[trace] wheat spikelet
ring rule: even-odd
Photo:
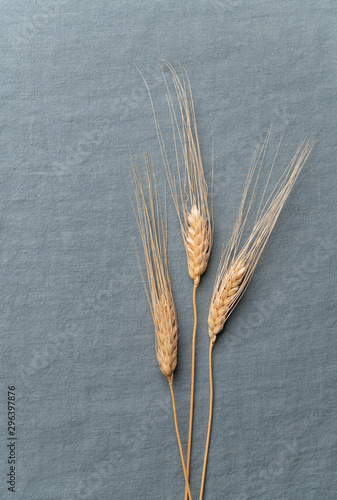
[[[167,246],[166,229],[164,225],[159,193],[153,162],[151,157],[152,175],[150,170],[149,159],[144,151],[148,200],[146,198],[142,177],[137,163],[133,163],[131,158],[129,157],[133,173],[133,183],[136,205],[134,210],[143,245],[147,280],[147,286],[142,271],[140,271],[149,303],[155,330],[156,352],[160,370],[167,378],[171,377],[177,365],[177,354],[178,332],[176,312],[172,293],[167,255]]]
[[[217,290],[211,303],[208,319],[209,333],[210,339],[214,342],[217,334],[222,330],[228,314],[232,305],[240,293],[240,286],[243,280],[246,269],[244,261],[241,260],[231,266],[221,283],[219,290]]]
[[[191,213],[187,214],[186,245],[186,249],[189,275],[197,285],[200,281],[200,277],[206,270],[209,258],[210,248],[208,230],[208,223],[202,215],[196,205],[192,205]]]
[[[177,345],[178,331],[175,312],[173,304],[163,295],[162,295],[154,308],[154,318],[156,335],[157,357],[159,363],[160,369],[164,376],[169,377],[171,376],[175,369],[177,364]]]

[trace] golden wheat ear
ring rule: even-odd
[[[205,179],[197,128],[191,85],[185,68],[179,64],[180,77],[174,66],[163,60],[164,67],[169,70],[176,95],[176,106],[174,103],[163,67],[161,67],[167,93],[167,100],[171,117],[176,161],[178,183],[174,178],[169,164],[164,146],[161,148],[170,188],[179,219],[187,257],[188,271],[195,284],[199,283],[201,275],[206,271],[213,241],[213,230],[211,216],[208,204],[208,189]],[[161,135],[158,141],[162,141]]]
[[[197,285],[200,280],[200,276],[206,271],[213,242],[213,222],[208,205],[208,189],[205,179],[199,141],[191,85],[185,68],[177,63],[181,74],[180,78],[174,67],[166,61],[162,60],[160,65],[167,92],[167,99],[172,125],[173,141],[177,171],[177,176],[173,175],[161,129],[156,116],[154,104],[149,86],[144,76],[137,66],[135,66],[145,84],[149,97],[152,109],[157,136],[163,163],[167,174],[168,182],[179,220],[187,257],[189,274]],[[171,76],[173,88],[177,98],[175,106],[163,68],[167,68]]]
[[[265,202],[266,185],[261,199],[252,231],[240,249],[240,243],[243,231],[255,192],[256,185],[253,186],[251,198],[247,201],[246,194],[252,182],[257,183],[259,174],[254,179],[251,168],[248,178],[243,199],[232,237],[223,255],[222,264],[219,269],[213,292],[208,321],[210,338],[214,340],[216,335],[222,330],[225,323],[245,291],[255,270],[257,263],[275,225],[281,211],[301,171],[311,152],[315,142],[312,138],[300,144],[295,154],[268,198]],[[268,142],[265,141],[258,153],[257,158],[263,161],[265,152]],[[253,173],[258,166],[259,172],[261,166],[254,159],[253,166]],[[273,166],[277,158],[274,157]],[[270,173],[267,182],[269,182]]]
[[[171,285],[167,254],[167,235],[163,217],[158,186],[152,159],[144,152],[146,188],[143,181],[138,164],[132,162],[129,157],[133,174],[133,183],[135,199],[135,205],[134,209],[143,245],[146,271],[147,283],[143,280],[147,295],[154,324],[157,356],[160,369],[166,377],[170,377],[174,372],[177,362],[177,354],[178,332],[177,320]]]
[[[145,183],[138,165],[129,157],[133,175],[134,201],[133,207],[143,246],[146,274],[146,281],[140,265],[140,271],[148,300],[154,324],[156,349],[157,358],[161,372],[168,380],[171,394],[175,427],[188,496],[192,500],[181,443],[178,426],[175,402],[173,390],[173,374],[177,365],[178,329],[176,311],[173,298],[169,269],[167,251],[167,232],[162,211],[157,179],[152,157],[144,151],[145,173]],[[137,255],[139,265],[140,261]]]
[[[212,350],[218,334],[223,330],[226,321],[240,300],[250,281],[262,252],[275,225],[280,212],[313,148],[315,141],[310,139],[301,143],[292,159],[266,201],[264,199],[281,142],[278,147],[267,179],[259,205],[252,231],[244,244],[240,246],[244,228],[253,203],[270,135],[270,129],[264,139],[256,148],[249,171],[232,236],[223,254],[220,264],[214,288],[208,316],[208,328],[210,340],[209,355],[209,372],[210,392],[209,415],[204,461],[199,500],[202,500],[204,488],[212,422],[213,400]]]

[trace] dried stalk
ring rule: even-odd
[[[210,397],[209,420],[203,469],[200,493],[200,500],[202,500],[204,487],[212,419],[213,393],[212,368],[212,349],[218,335],[224,327],[226,321],[243,295],[250,281],[262,252],[274,227],[278,217],[314,145],[314,140],[310,139],[301,143],[292,159],[267,200],[264,200],[271,174],[280,146],[280,142],[271,167],[259,206],[252,232],[241,248],[240,244],[243,232],[254,198],[270,135],[270,130],[264,141],[257,146],[247,178],[241,203],[231,239],[224,252],[219,268],[214,288],[210,307],[208,320],[210,343],[209,363],[210,379]],[[248,191],[252,191],[250,198],[248,196]]]
[[[177,354],[178,332],[176,312],[172,292],[167,254],[167,233],[163,218],[157,181],[152,158],[150,158],[151,166],[147,155],[144,151],[147,193],[146,198],[143,180],[138,166],[129,158],[133,174],[133,183],[135,198],[135,205],[134,210],[143,246],[147,279],[147,285],[140,266],[141,275],[152,315],[155,330],[156,350],[158,363],[161,371],[168,381],[171,393],[175,426],[188,495],[192,499],[182,449],[178,426],[172,382],[173,382],[173,374],[177,364]]]
[[[164,63],[171,75],[178,102],[178,117],[175,108],[163,69],[162,71],[167,91],[167,100],[171,117],[174,142],[175,148],[179,190],[179,196],[166,154],[165,147],[160,132],[157,128],[159,142],[171,192],[179,219],[187,257],[189,276],[194,280],[193,295],[194,323],[192,342],[191,386],[190,397],[190,413],[187,458],[187,474],[189,478],[191,455],[194,403],[195,365],[195,351],[197,320],[196,295],[196,289],[200,281],[201,276],[207,268],[213,240],[213,229],[208,204],[208,190],[204,175],[192,93],[189,79],[185,69],[181,66],[181,79],[172,65],[165,61]],[[178,152],[178,143],[182,154],[183,168],[181,164],[181,156]],[[185,494],[185,500],[187,500],[187,488]]]

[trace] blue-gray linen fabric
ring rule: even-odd
[[[22,500],[173,500],[184,497],[184,481],[174,429],[169,388],[156,360],[153,324],[136,260],[135,245],[142,263],[142,248],[131,204],[133,196],[127,153],[143,167],[142,149],[151,150],[163,201],[166,177],[160,154],[149,96],[136,64],[148,82],[173,171],[175,167],[171,122],[158,59],[184,64],[191,82],[205,175],[211,193],[213,164],[214,245],[207,270],[197,291],[198,314],[195,409],[191,481],[192,497],[198,499],[208,415],[208,345],[207,316],[220,255],[231,234],[249,165],[257,142],[273,127],[261,186],[265,180],[281,135],[285,132],[272,178],[275,183],[303,139],[313,137],[318,141],[281,214],[245,295],[214,346],[214,415],[204,500],[336,500],[337,433],[336,223],[337,5],[333,0],[290,1],[207,0],[96,0],[1,0],[0,5],[0,245],[1,267],[0,298],[0,388],[0,498]],[[174,379],[178,416],[184,452],[187,444],[192,331],[193,327],[192,286],[178,220],[166,185],[169,259],[179,326],[178,365]],[[7,386],[16,386],[15,495],[9,490]]]

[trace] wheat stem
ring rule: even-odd
[[[192,357],[191,380],[190,407],[189,431],[188,440],[188,445],[186,466],[188,479],[189,479],[190,467],[191,456],[192,434],[193,423],[194,401],[194,396],[195,374],[195,345],[196,339],[197,319],[196,296],[196,290],[199,283],[195,280],[193,290],[193,299],[194,321],[194,325],[192,341]],[[187,486],[185,489],[185,500],[187,500]]]
[[[189,499],[192,500],[192,497],[188,480],[185,464],[183,452],[181,442],[178,425],[177,418],[175,400],[172,381],[173,377],[171,376],[167,378],[169,383],[172,401],[172,403],[174,418],[175,427],[177,439],[180,453],[182,465],[184,473],[185,481]]]
[[[302,142],[266,201],[264,201],[271,174],[270,170],[259,205],[252,232],[240,250],[240,243],[245,225],[253,202],[257,185],[265,155],[270,135],[269,130],[262,144],[257,146],[249,171],[241,203],[232,236],[223,254],[214,288],[208,317],[209,335],[211,340],[209,358],[210,398],[209,419],[205,453],[200,494],[200,500],[202,500],[206,471],[212,420],[213,392],[212,369],[212,360],[211,355],[213,346],[217,336],[222,330],[228,318],[242,297],[251,279],[259,259],[273,229],[284,204],[293,187],[295,182],[313,147],[315,141],[311,139]],[[273,168],[280,145],[280,143],[272,164]],[[251,191],[250,199],[247,194]]]
[[[199,500],[202,500],[203,496],[205,482],[207,463],[209,447],[211,430],[212,423],[213,405],[213,388],[212,365],[212,351],[216,337],[211,340],[209,350],[209,374],[210,392],[209,411],[209,415],[208,428],[206,442],[204,459],[202,476]]]

